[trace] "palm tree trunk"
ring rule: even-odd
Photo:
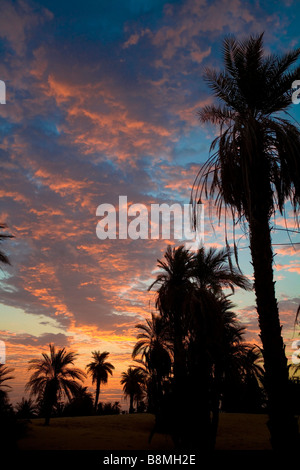
[[[221,394],[221,386],[223,374],[223,371],[219,364],[215,364],[215,377],[212,389],[212,393],[211,404],[212,408],[211,429],[211,447],[213,451],[215,447],[218,429],[219,421],[219,413]]]
[[[175,438],[177,447],[183,447],[185,446],[184,442],[186,437],[188,422],[187,414],[185,408],[187,407],[186,386],[186,380],[184,355],[184,351],[182,333],[182,327],[180,323],[180,316],[177,312],[174,316],[174,363],[173,367],[174,379],[174,397],[176,413],[176,418],[174,421],[174,427],[173,431]]]
[[[132,394],[130,394],[130,401],[129,412],[130,414],[134,413],[134,409],[133,405],[134,399],[134,395]]]
[[[46,386],[45,387],[43,400],[44,404],[45,421],[44,424],[45,426],[49,426],[50,422],[50,420],[53,408],[56,402],[57,392],[57,388],[55,382],[51,380],[51,381],[47,382]]]
[[[268,214],[263,210],[258,210],[256,204],[256,213],[249,219],[250,237],[250,246],[254,271],[256,301],[262,342],[265,368],[266,390],[268,397],[268,409],[269,419],[268,426],[270,431],[272,448],[277,450],[296,449],[299,437],[297,423],[290,406],[288,371],[287,362],[280,324],[278,307],[275,292],[275,283],[273,279],[273,256]]]
[[[100,390],[100,381],[97,380],[96,386],[95,401],[94,407],[95,411],[96,412],[97,412],[98,400],[99,400]]]
[[[47,407],[46,411],[45,412],[45,419],[44,424],[45,426],[49,426],[50,425],[50,421],[52,409],[52,407]]]

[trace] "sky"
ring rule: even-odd
[[[264,32],[265,53],[281,53],[299,46],[299,2],[291,0],[280,1],[200,0],[118,0],[54,1],[0,0],[0,79],[6,83],[6,104],[0,104],[0,151],[1,179],[0,221],[14,237],[1,245],[11,260],[11,266],[2,266],[0,274],[0,339],[6,343],[6,365],[15,369],[9,397],[14,404],[26,395],[24,386],[29,377],[28,361],[48,351],[49,343],[78,352],[76,365],[83,368],[91,359],[91,351],[108,351],[115,370],[113,376],[101,390],[101,401],[120,401],[126,408],[120,383],[120,375],[132,363],[131,354],[138,330],[134,327],[154,311],[155,294],[147,290],[157,274],[157,259],[161,259],[168,243],[178,246],[183,241],[160,239],[98,239],[96,229],[99,218],[95,213],[99,204],[112,204],[118,209],[119,195],[127,196],[128,204],[188,204],[194,178],[209,154],[209,146],[216,134],[216,129],[198,124],[197,111],[214,100],[203,78],[204,67],[222,68],[222,39],[230,33],[241,39],[249,35]],[[276,213],[273,232],[274,266],[276,290],[287,355],[290,361],[292,342],[299,337],[294,327],[295,313],[300,302],[299,283],[300,266],[299,245],[292,246],[289,242],[300,242],[299,234],[280,230],[286,226],[283,217]],[[247,328],[247,340],[260,344],[254,293],[237,290],[232,299],[239,319]],[[205,203],[204,246],[224,247],[224,221],[209,220],[207,207]],[[240,265],[245,275],[252,277],[248,238],[238,229]],[[295,228],[291,210],[286,206],[286,224],[291,229]],[[290,109],[291,118],[300,119],[300,106],[293,104]],[[85,383],[92,390],[91,381]]]

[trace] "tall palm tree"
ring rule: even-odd
[[[176,421],[174,421],[174,434],[176,441],[176,445],[180,447],[186,428],[186,424],[187,416],[184,408],[189,399],[186,398],[186,386],[187,360],[185,349],[185,342],[188,332],[187,327],[192,310],[194,305],[193,298],[194,285],[192,281],[193,267],[193,254],[183,246],[173,248],[169,245],[164,255],[164,260],[158,260],[158,266],[161,270],[154,281],[149,288],[157,287],[156,306],[162,318],[169,324],[170,334],[173,346],[174,405],[176,409]]]
[[[176,409],[176,420],[173,427],[178,427],[177,445],[197,445],[197,438],[206,449],[209,444],[210,413],[209,408],[209,386],[212,352],[218,345],[222,337],[223,318],[220,302],[224,297],[222,289],[229,288],[233,291],[235,286],[250,290],[251,284],[238,270],[228,263],[228,250],[217,250],[213,248],[206,250],[202,247],[195,253],[190,252],[182,246],[175,248],[168,247],[164,260],[157,265],[162,269],[150,289],[158,284],[156,305],[163,319],[168,322],[174,346],[174,398]],[[194,431],[189,434],[187,417],[190,412],[191,404],[198,398],[199,405],[197,409],[198,417],[198,437]],[[200,392],[198,385],[200,375],[201,377],[201,387]]]
[[[225,70],[220,72],[210,69],[206,70],[205,77],[215,96],[220,100],[221,104],[204,107],[199,113],[201,123],[209,122],[220,126],[220,133],[210,146],[213,152],[196,177],[192,198],[195,204],[205,195],[211,199],[216,195],[215,204],[220,217],[223,209],[229,209],[235,221],[242,220],[248,222],[251,254],[255,280],[254,284],[266,375],[266,386],[268,397],[269,425],[273,449],[288,448],[298,444],[299,437],[296,420],[291,410],[288,392],[288,371],[273,278],[273,257],[270,218],[277,209],[283,214],[285,203],[288,199],[296,212],[299,208],[300,196],[300,168],[299,164],[300,142],[300,130],[282,115],[291,104],[292,82],[300,76],[300,67],[289,70],[299,57],[300,49],[289,52],[280,57],[273,55],[265,55],[263,47],[263,34],[240,42],[231,37],[224,39],[223,50]]]
[[[86,366],[88,372],[92,377],[92,384],[96,383],[95,400],[94,407],[97,412],[98,400],[99,402],[100,388],[101,384],[107,383],[108,379],[108,374],[112,375],[114,368],[112,364],[106,361],[106,360],[110,353],[106,352],[94,351],[92,354],[93,361]]]
[[[134,413],[134,403],[136,400],[137,404],[141,399],[143,395],[146,373],[139,367],[129,367],[126,372],[122,372],[121,377],[122,377],[120,382],[123,386],[123,389],[125,397],[129,396],[130,400],[129,413]]]
[[[79,388],[81,384],[77,381],[83,381],[86,375],[83,371],[76,367],[72,367],[77,356],[73,351],[67,352],[64,348],[56,350],[54,344],[49,344],[50,354],[42,353],[42,359],[33,359],[29,361],[30,365],[28,370],[35,370],[26,385],[26,390],[30,390],[32,395],[36,395],[42,399],[45,416],[45,425],[49,425],[52,409],[57,403],[59,398],[65,396],[70,400]]]
[[[156,307],[163,319],[169,323],[170,332],[174,343],[174,381],[179,383],[184,375],[185,369],[183,350],[183,344],[186,332],[185,326],[187,317],[189,317],[192,304],[193,283],[191,281],[193,270],[193,253],[189,252],[184,246],[174,247],[173,248],[169,245],[164,255],[165,260],[158,260],[158,266],[161,270],[156,279],[150,286],[149,290],[158,285],[156,300]]]

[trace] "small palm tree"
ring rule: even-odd
[[[123,389],[125,397],[129,396],[130,400],[129,413],[134,413],[134,404],[135,400],[138,403],[141,399],[143,395],[143,390],[145,382],[146,375],[144,371],[139,367],[135,368],[129,367],[126,372],[123,372],[122,375],[121,384],[123,385]]]
[[[110,353],[106,352],[94,351],[92,354],[93,361],[86,366],[88,372],[92,377],[92,384],[96,383],[95,400],[94,407],[96,412],[98,404],[100,392],[100,385],[107,383],[108,379],[108,374],[112,375],[114,368],[112,364],[106,361],[106,360]]]
[[[27,399],[26,400],[23,396],[21,402],[18,402],[16,406],[16,413],[18,418],[25,419],[29,419],[35,417],[37,414],[37,406],[31,398]]]
[[[88,390],[87,386],[79,386],[74,395],[71,401],[64,409],[64,415],[71,416],[88,416],[93,414],[94,407],[93,400],[93,395]]]
[[[29,361],[30,365],[28,370],[35,370],[26,385],[26,390],[30,390],[32,395],[36,395],[42,399],[44,413],[45,415],[45,425],[49,425],[51,414],[53,408],[61,397],[65,396],[70,400],[75,393],[79,389],[80,385],[78,381],[83,381],[86,375],[83,371],[75,367],[70,367],[78,355],[73,352],[67,352],[64,348],[56,350],[54,344],[49,344],[50,354],[42,353],[43,358]]]

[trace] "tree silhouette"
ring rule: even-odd
[[[0,263],[6,264],[10,264],[10,261],[8,257],[4,252],[3,250],[0,250]],[[8,238],[13,238],[13,235],[9,234],[0,233],[0,243]],[[0,230],[6,229],[8,227],[4,224],[0,224]]]
[[[13,368],[9,368],[3,364],[0,364],[0,412],[5,411],[8,406],[8,398],[7,393],[8,389],[11,389],[11,386],[6,383],[8,380],[12,380],[14,378],[11,374],[14,370]]]
[[[150,373],[156,377],[159,382],[170,373],[171,367],[172,345],[170,339],[169,327],[161,316],[151,313],[151,319],[146,319],[145,324],[140,323],[136,325],[136,328],[140,330],[137,336],[138,340],[134,347],[132,354],[133,360],[140,354],[142,361],[143,359]]]
[[[170,337],[173,343],[173,352],[174,356],[173,369],[174,381],[173,394],[174,405],[176,409],[176,421],[174,421],[174,435],[178,446],[181,438],[185,430],[186,415],[183,404],[186,403],[186,389],[185,385],[186,377],[186,369],[185,338],[187,334],[187,327],[193,306],[193,296],[194,286],[191,280],[193,272],[193,254],[182,245],[176,248],[169,245],[164,255],[164,260],[158,260],[158,267],[162,270],[157,276],[155,281],[150,285],[149,290],[157,286],[156,307],[164,321],[169,324]]]
[[[79,386],[77,390],[74,393],[72,400],[66,405],[64,409],[63,414],[69,416],[88,416],[93,414],[94,408],[92,393],[89,392],[87,386]]]
[[[4,389],[11,388],[11,386],[3,382],[7,382],[9,380],[13,379],[14,377],[10,375],[14,370],[13,368],[9,368],[5,365],[4,364],[0,364],[0,389],[3,391],[7,391]]]
[[[215,96],[220,100],[221,104],[204,107],[199,113],[201,123],[209,122],[220,126],[220,133],[211,146],[211,156],[202,167],[196,178],[192,198],[195,205],[205,196],[214,199],[219,217],[228,209],[235,220],[248,222],[251,254],[254,272],[256,300],[266,373],[265,382],[268,398],[269,425],[273,449],[287,449],[298,445],[299,437],[296,420],[290,407],[288,371],[273,278],[273,257],[270,218],[277,209],[283,215],[285,202],[289,200],[295,212],[299,209],[300,193],[300,169],[299,165],[300,139],[299,129],[288,120],[278,113],[286,112],[291,103],[291,83],[300,76],[300,68],[289,69],[300,56],[300,49],[288,52],[281,57],[265,54],[263,47],[263,34],[240,42],[231,36],[225,39],[223,45],[224,71],[218,72],[212,69],[206,70],[205,77]]]
[[[42,399],[43,407],[43,412],[45,416],[45,425],[49,425],[51,414],[53,408],[61,397],[66,396],[70,401],[72,397],[80,387],[79,381],[83,381],[86,376],[84,372],[78,368],[72,367],[77,356],[73,351],[67,352],[64,348],[56,350],[54,344],[49,344],[50,354],[42,353],[42,359],[33,359],[29,361],[30,365],[27,370],[35,370],[26,385],[26,390],[30,390],[32,395],[36,395]]]
[[[252,284],[235,268],[228,263],[228,250],[217,250],[213,248],[206,251],[202,246],[195,254],[181,246],[177,248],[168,247],[163,261],[159,261],[158,265],[162,270],[150,288],[158,285],[156,304],[162,318],[168,326],[170,339],[173,343],[173,365],[174,381],[171,394],[165,401],[166,410],[165,415],[167,420],[171,420],[172,433],[176,446],[192,447],[201,446],[205,449],[212,445],[211,410],[212,369],[220,368],[216,351],[220,351],[220,346],[225,339],[224,329],[226,324],[224,310],[226,299],[222,289],[229,288],[233,291],[236,286],[245,289],[250,289]],[[189,421],[192,414],[197,424],[197,433]],[[171,401],[176,411],[172,418]],[[141,344],[137,342],[136,349],[140,348]],[[216,394],[217,401],[219,390]],[[197,402],[198,406],[193,405]]]
[[[123,386],[123,389],[125,397],[129,396],[130,400],[129,413],[134,413],[134,402],[138,403],[141,399],[143,395],[143,391],[145,380],[145,372],[143,372],[141,368],[135,367],[129,367],[126,372],[122,372],[121,377],[122,377],[120,382]]]
[[[206,250],[202,245],[195,254],[194,261],[194,270],[193,274],[196,280],[197,288],[204,289],[211,291],[215,296],[224,295],[222,290],[229,287],[233,293],[236,286],[246,290],[250,290],[252,286],[248,279],[234,266],[228,262],[228,257],[231,253],[227,248],[218,250],[214,247],[211,247]]]
[[[30,419],[36,416],[37,414],[37,406],[31,398],[27,399],[23,397],[22,398],[21,402],[18,402],[16,406],[16,414],[18,418],[25,419]]]
[[[262,354],[259,348],[254,345],[242,342],[238,342],[233,344],[224,365],[224,373],[222,389],[222,410],[230,412],[256,413],[262,411],[265,404],[265,397],[263,385],[264,383],[264,370],[262,366]]]
[[[108,380],[108,374],[112,375],[114,368],[112,364],[106,361],[106,360],[110,353],[106,352],[94,351],[92,354],[93,361],[86,366],[88,372],[92,377],[92,384],[96,383],[95,399],[94,408],[96,412],[98,403],[99,400],[100,388],[101,383],[105,384]]]

